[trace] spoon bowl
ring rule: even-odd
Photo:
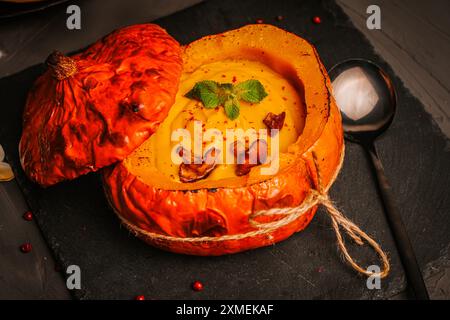
[[[395,89],[389,77],[383,70],[373,63],[367,60],[357,59],[345,61],[332,68],[329,73],[333,84],[334,97],[341,111],[344,131],[347,139],[360,143],[372,141],[386,131],[393,121],[396,111],[397,103]]]

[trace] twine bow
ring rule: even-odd
[[[250,216],[250,221],[251,225],[257,228],[274,230],[290,223],[294,221],[310,209],[319,204],[325,207],[330,218],[336,235],[338,247],[342,253],[345,260],[354,270],[369,277],[374,276],[384,278],[389,274],[390,268],[389,259],[378,243],[342,214],[335,206],[328,195],[328,190],[335,181],[342,166],[345,152],[344,146],[341,155],[340,163],[328,186],[323,188],[322,180],[317,161],[316,153],[312,152],[313,160],[317,174],[318,184],[318,190],[312,189],[304,200],[299,206],[290,208],[275,208],[257,212]],[[379,272],[372,272],[368,271],[355,262],[349,253],[345,245],[343,237],[340,231],[340,228],[344,229],[348,236],[357,244],[361,246],[364,245],[363,239],[372,247],[379,256],[383,264],[383,269]],[[266,223],[259,223],[255,221],[255,217],[266,216],[272,216],[274,215],[284,215],[285,218],[272,222]]]
[[[200,237],[178,237],[150,232],[133,225],[119,214],[118,215],[122,222],[128,229],[136,234],[144,235],[153,240],[160,240],[174,242],[188,242],[192,243],[213,242],[236,240],[262,235],[266,235],[270,238],[272,232],[293,222],[317,205],[321,205],[325,207],[330,218],[337,238],[337,244],[346,262],[356,271],[368,277],[372,276],[384,278],[389,274],[390,268],[389,259],[378,243],[342,214],[333,204],[328,195],[328,190],[336,179],[339,172],[342,166],[345,152],[344,146],[341,155],[340,163],[334,175],[326,188],[322,188],[322,181],[315,153],[312,153],[318,179],[318,190],[312,189],[301,204],[297,207],[279,208],[275,208],[259,211],[249,216],[249,222],[256,230],[241,234],[226,235],[215,237],[208,236]],[[374,249],[381,259],[383,266],[382,272],[372,272],[368,271],[362,267],[352,258],[347,249],[342,235],[340,229],[342,228],[357,245],[364,245],[364,240]],[[260,222],[256,221],[256,217],[267,216],[274,216],[281,215],[285,217],[272,222]]]
[[[260,229],[273,231],[294,221],[315,206],[319,204],[326,208],[332,223],[333,228],[336,234],[338,247],[342,253],[345,260],[354,270],[369,277],[374,276],[384,278],[389,274],[390,268],[389,259],[378,243],[342,214],[334,205],[327,194],[322,194],[316,190],[312,190],[300,206],[292,208],[276,208],[258,212],[252,215],[250,221],[251,225]],[[364,245],[363,239],[370,245],[381,258],[383,265],[383,270],[378,273],[368,271],[355,262],[347,250],[340,228],[344,229],[347,234],[353,241],[359,245]],[[254,220],[256,217],[265,216],[273,216],[275,215],[284,215],[285,218],[272,222],[266,223],[260,223]]]

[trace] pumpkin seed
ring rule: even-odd
[[[0,162],[0,182],[7,181],[14,179],[14,174],[10,165],[4,162]]]

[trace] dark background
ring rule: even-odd
[[[19,18],[11,18],[0,21],[0,75],[5,76],[0,82],[0,140],[17,174],[16,181],[0,184],[0,298],[67,298],[68,294],[54,264],[53,257],[63,269],[72,264],[80,265],[82,272],[82,289],[72,292],[76,298],[99,299],[129,299],[140,293],[154,299],[175,298],[255,298],[262,299],[291,298],[386,298],[398,296],[405,288],[402,269],[384,217],[372,172],[363,151],[358,146],[347,143],[346,158],[343,169],[330,194],[347,215],[378,241],[391,257],[392,273],[382,284],[382,290],[367,290],[364,280],[341,261],[328,218],[321,210],[306,230],[277,245],[231,256],[208,258],[190,257],[163,252],[146,246],[122,228],[105,201],[98,175],[92,174],[44,190],[29,183],[24,177],[18,162],[17,145],[21,130],[21,114],[27,90],[42,70],[40,63],[52,49],[68,52],[78,50],[118,27],[134,23],[146,22],[193,3],[188,1],[136,1],[98,1],[78,1],[82,11],[82,31],[65,30],[65,4]],[[315,44],[327,69],[346,58],[361,57],[377,61],[393,78],[398,91],[399,111],[392,128],[377,144],[387,174],[391,181],[420,264],[426,275],[429,289],[448,290],[447,282],[435,284],[430,279],[449,267],[448,246],[450,239],[450,226],[448,214],[450,210],[450,157],[448,140],[442,135],[423,105],[406,89],[390,67],[374,51],[371,45],[333,1],[219,1],[211,0],[157,21],[183,45],[202,36],[242,26],[260,19],[298,34]],[[351,246],[351,250],[361,263],[372,264],[377,261],[370,249]],[[23,196],[35,214],[44,242],[35,225],[23,221],[21,215],[27,208],[23,201]],[[195,293],[190,288],[190,282],[201,279],[207,287],[202,293]],[[34,251],[26,255],[20,253],[18,247],[27,240],[33,243]],[[322,24],[316,25],[310,21],[316,15],[322,18]],[[283,16],[281,22],[274,18],[279,15]]]

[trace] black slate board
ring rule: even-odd
[[[385,220],[370,166],[360,147],[347,143],[345,166],[331,192],[331,196],[349,217],[380,242],[391,258],[392,274],[382,282],[382,290],[367,290],[365,278],[359,276],[342,262],[336,248],[334,235],[325,213],[321,209],[313,222],[306,230],[277,245],[235,255],[219,257],[194,257],[172,254],[149,247],[136,239],[121,226],[104,199],[98,174],[92,174],[46,189],[42,189],[30,183],[20,169],[17,148],[21,130],[21,115],[27,91],[38,74],[43,71],[42,66],[35,66],[15,75],[0,80],[0,139],[17,174],[17,180],[36,216],[39,225],[48,243],[63,266],[78,264],[82,271],[82,289],[74,292],[76,299],[129,299],[140,293],[154,299],[177,298],[223,299],[232,298],[282,299],[301,298],[383,298],[391,296],[404,288],[403,272]],[[156,21],[182,43],[187,43],[204,35],[221,32],[253,22],[257,19],[280,26],[309,40],[316,46],[327,68],[342,60],[353,57],[368,58],[378,63],[392,76],[398,91],[399,111],[392,128],[378,143],[379,151],[399,202],[405,222],[422,268],[439,258],[447,260],[441,253],[450,244],[450,174],[450,161],[449,142],[440,133],[418,100],[410,95],[383,60],[375,54],[369,43],[352,25],[336,4],[331,1],[259,1],[255,0],[235,1],[211,0],[166,18]],[[362,264],[371,264],[377,261],[369,249],[352,246],[351,251]],[[202,293],[192,292],[190,282],[201,279],[207,287]],[[316,14],[322,18],[322,24],[316,26],[310,21]],[[285,17],[281,22],[274,19],[278,15]]]

